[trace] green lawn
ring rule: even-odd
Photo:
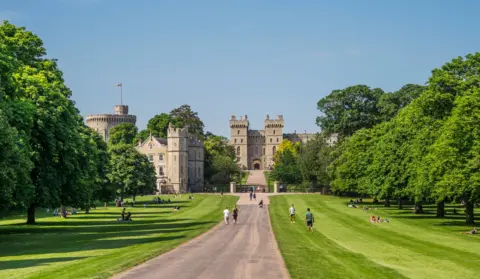
[[[126,209],[132,212],[133,223],[117,223],[116,218],[120,217],[121,208],[110,207],[106,210],[99,208],[88,214],[79,214],[65,219],[48,215],[44,211],[38,213],[38,224],[34,226],[24,225],[25,219],[21,216],[0,219],[0,278],[106,278],[127,268],[163,253],[211,228],[222,219],[222,209],[226,206],[234,206],[238,197],[226,196],[221,200],[218,196],[197,194],[192,202],[187,195],[175,199],[171,196],[173,204],[150,204],[144,209],[143,204],[151,201],[152,196],[137,198],[137,207]],[[176,205],[181,206],[180,211],[173,212],[172,207]]]
[[[478,278],[480,274],[480,235],[464,235],[460,233],[473,228],[464,224],[464,216],[460,215],[437,219],[433,214],[413,215],[410,205],[404,210],[399,210],[394,207],[387,209],[380,205],[376,211],[348,208],[346,205],[347,199],[322,196],[318,195],[288,195],[271,197],[270,213],[273,227],[280,249],[292,278],[421,278]],[[304,211],[310,206],[316,220],[313,233],[308,233],[304,224]],[[370,224],[369,217],[372,213],[377,216],[390,218],[390,223]],[[290,224],[288,209],[292,202],[297,210],[297,224]],[[446,209],[451,212],[451,208]]]

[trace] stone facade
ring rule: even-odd
[[[204,179],[204,144],[189,135],[187,127],[182,129],[173,127],[170,123],[168,130],[166,139],[154,137],[150,135],[144,142],[139,142],[136,148],[141,153],[146,155],[155,167],[157,180],[157,187],[158,193],[185,192],[190,191],[195,192],[199,192],[203,191]],[[136,123],[136,116],[132,115],[128,115],[128,106],[118,104],[115,108],[115,114],[104,114],[88,115],[86,119],[87,126],[100,134],[106,142],[109,140],[109,133],[112,128],[121,123]]]
[[[274,119],[270,119],[269,114],[264,121],[264,130],[253,130],[249,129],[249,121],[247,115],[238,117],[232,116],[230,120],[230,137],[229,144],[233,146],[237,155],[240,166],[244,169],[253,169],[268,170],[272,168],[274,164],[274,155],[284,138],[294,142],[300,142],[305,143],[314,138],[317,133],[309,133],[297,134],[296,131],[293,133],[283,134],[284,122],[283,116],[279,115]],[[333,134],[327,141],[331,146],[337,142],[337,135]]]
[[[272,168],[273,164],[273,157],[283,139],[284,120],[282,115],[278,115],[275,119],[270,119],[269,114],[264,121],[264,130],[249,130],[249,124],[248,117],[240,117],[232,116],[230,122],[230,129],[231,135],[229,143],[234,147],[239,160],[241,167],[245,169],[263,169],[267,170]]]
[[[129,123],[136,124],[136,115],[128,115],[128,106],[124,105],[115,105],[115,114],[100,114],[88,115],[86,118],[86,125],[98,133],[102,136],[104,140],[108,142],[110,130],[114,127],[122,123]]]
[[[143,142],[139,142],[137,149],[140,153],[145,154],[154,165],[157,173],[157,188],[159,193],[178,192],[185,192],[190,191],[195,192],[199,192],[203,191],[204,159],[204,143],[190,136],[186,128],[176,128],[171,125],[169,125],[167,139],[150,136]]]

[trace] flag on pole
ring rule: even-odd
[[[122,83],[119,83],[115,85],[118,87],[122,87]]]

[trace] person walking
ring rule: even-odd
[[[249,196],[250,197],[250,201],[252,201],[253,193],[251,190]]]
[[[234,219],[233,223],[235,224],[237,223],[238,213],[239,211],[237,207],[235,206],[233,210],[233,219]]]
[[[227,226],[229,223],[229,213],[230,213],[227,207],[226,206],[224,212],[223,210],[224,216],[224,221]]]
[[[290,218],[291,223],[295,223],[295,211],[294,204],[291,204],[291,207],[289,208]]]
[[[313,229],[314,217],[311,211],[310,212],[310,208],[307,208],[307,211],[305,217],[305,222],[308,228],[309,233],[310,232],[313,232]]]
[[[256,193],[254,191],[253,196],[253,198],[256,202]]]

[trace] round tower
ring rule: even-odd
[[[128,106],[124,105],[116,105],[114,109],[115,114],[94,114],[86,116],[86,125],[101,135],[105,141],[109,141],[109,133],[112,128],[122,123],[129,123],[136,124],[136,115],[128,115]]]

